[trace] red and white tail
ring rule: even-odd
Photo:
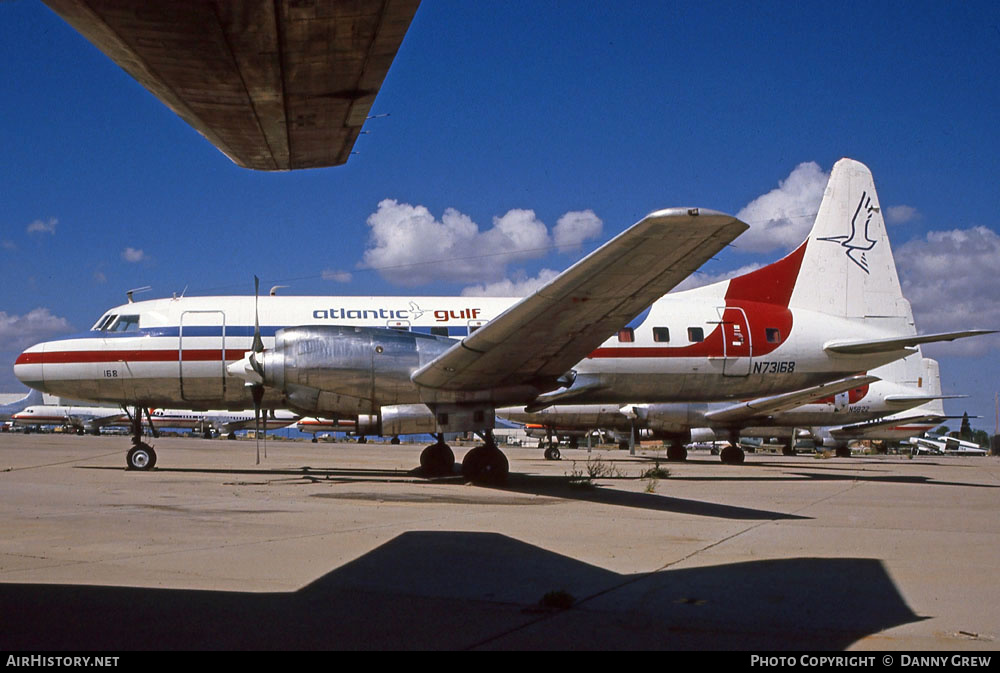
[[[871,327],[892,335],[911,335],[915,332],[910,304],[903,296],[871,172],[862,163],[849,159],[841,159],[834,166],[812,229],[807,238],[799,247],[781,260],[731,280],[726,295],[728,300],[741,300],[769,303],[850,319],[862,319]]]
[[[912,310],[902,293],[872,174],[863,163],[844,158],[834,165],[815,223],[804,244],[800,269],[788,306],[851,318],[896,318],[912,324]]]

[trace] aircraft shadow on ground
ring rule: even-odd
[[[799,558],[748,562],[625,576],[495,533],[407,532],[293,593],[250,593],[72,585],[0,584],[0,649],[11,651],[51,650],[110,651],[128,650],[461,649],[809,649],[840,650],[873,633],[922,620],[907,607],[879,560],[851,558]],[[538,603],[552,591],[576,600],[569,609],[544,608]]]
[[[507,492],[533,495],[666,512],[738,520],[805,520],[811,517],[780,512],[673,497],[652,493],[641,493],[587,484],[578,477],[564,476],[544,476],[515,473],[510,475],[505,485],[490,488]],[[279,479],[309,483],[344,483],[395,480],[464,486],[466,482],[459,476],[426,480],[419,469],[408,471],[371,469],[301,468],[272,469],[268,468],[243,469],[221,468],[159,468],[155,471],[171,473],[210,474],[228,475],[248,480],[273,482]],[[479,498],[464,489],[459,499],[463,505],[495,504],[495,498]],[[77,469],[122,471],[122,468],[95,466],[76,466]],[[360,499],[357,494],[320,494],[321,497]],[[392,496],[382,494],[371,498],[393,500]],[[617,477],[624,481],[638,481],[639,477]],[[416,502],[423,502],[427,500],[416,495],[409,498]]]

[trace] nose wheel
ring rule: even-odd
[[[126,459],[127,468],[131,470],[150,470],[156,465],[156,454],[153,448],[144,443],[140,443],[133,447],[127,452]]]
[[[156,454],[152,447],[143,442],[142,421],[143,407],[137,404],[134,408],[134,412],[130,416],[132,431],[132,448],[126,453],[126,465],[128,470],[150,470],[155,466],[157,458]],[[150,418],[149,423],[154,436],[158,436]],[[123,404],[123,409],[128,413],[127,409]],[[145,410],[148,419],[149,412]]]

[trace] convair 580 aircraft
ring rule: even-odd
[[[505,479],[508,463],[491,438],[496,407],[516,405],[540,408],[563,401],[605,403],[725,400],[797,390],[865,371],[909,354],[916,344],[965,336],[975,332],[917,336],[909,306],[901,292],[871,174],[863,164],[845,159],[835,165],[814,228],[805,242],[784,259],[746,275],[694,290],[663,296],[748,227],[731,216],[702,209],[670,209],[652,213],[524,299],[432,298],[209,297],[164,299],[130,303],[108,311],[88,334],[35,345],[17,358],[14,373],[29,386],[60,395],[141,405],[205,408],[288,408],[305,415],[356,419],[358,433],[383,435],[480,431],[486,442],[464,456],[462,472],[473,480]],[[420,463],[430,473],[451,471],[455,456],[442,439],[423,452]],[[128,464],[146,466],[150,450],[136,435]],[[625,327],[648,306],[650,311],[633,327]]]

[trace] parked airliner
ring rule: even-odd
[[[442,433],[473,431],[483,434],[485,444],[465,454],[462,473],[474,481],[504,480],[509,464],[492,437],[496,407],[517,405],[541,408],[558,403],[705,401],[745,398],[798,390],[857,374],[910,354],[917,344],[982,333],[978,330],[918,336],[908,302],[903,298],[870,170],[846,158],[835,165],[809,239],[783,259],[743,276],[690,291],[665,294],[748,228],[732,216],[699,208],[667,209],[650,214],[524,299],[417,297],[185,297],[129,303],[105,312],[89,333],[35,345],[17,357],[14,374],[29,386],[64,396],[140,405],[203,408],[287,408],[305,415],[356,420],[358,433],[384,435],[434,433],[441,438],[420,455],[426,473],[450,472],[455,458]],[[136,431],[127,461],[132,468],[148,465],[150,450]],[[850,245],[863,228],[864,249]]]
[[[795,392],[731,403],[682,403],[614,405],[578,405],[554,406],[531,414],[519,408],[499,409],[497,415],[512,421],[540,424],[559,430],[608,429],[626,437],[637,429],[654,438],[670,441],[668,459],[684,460],[687,454],[685,446],[693,441],[728,440],[729,446],[719,452],[722,462],[741,463],[746,458],[739,444],[739,437],[787,438],[785,454],[791,453],[793,435],[796,428],[814,428],[814,437],[828,437],[826,445],[837,449],[841,455],[848,444],[831,437],[830,432],[840,432],[840,427],[875,427],[875,420],[934,401],[940,407],[941,397],[938,363],[917,353],[875,369],[868,375],[859,375]],[[925,415],[914,411],[908,418]]]
[[[32,389],[23,397],[19,399],[0,406],[0,421],[5,421],[10,420],[12,415],[21,411],[30,406],[43,404],[43,394],[38,390]]]
[[[40,404],[27,407],[11,416],[11,420],[17,425],[34,428],[44,425],[56,425],[73,429],[79,434],[100,434],[101,428],[116,425],[128,425],[128,415],[120,408],[95,406],[63,405],[49,405]]]

